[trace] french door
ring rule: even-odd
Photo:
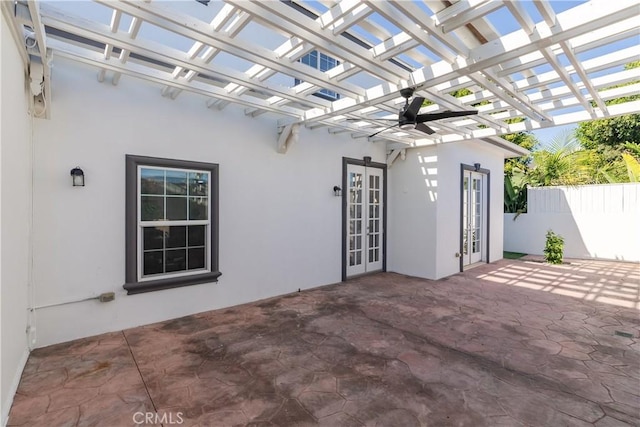
[[[485,239],[487,238],[486,227],[487,222],[486,213],[486,185],[485,174],[467,170],[464,170],[463,174],[462,197],[462,247],[463,267],[483,261],[486,261],[486,244]]]
[[[345,263],[347,277],[374,271],[383,270],[384,250],[383,238],[384,214],[383,204],[384,196],[384,169],[351,164],[347,164],[346,212],[344,213],[346,221]]]

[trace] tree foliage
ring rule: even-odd
[[[576,134],[583,147],[590,149],[597,149],[604,150],[604,147],[610,147],[618,149],[628,143],[640,144],[640,114],[630,114],[616,117],[595,120],[579,123]],[[630,96],[622,97],[606,101],[606,105],[613,105],[640,99],[640,94]],[[630,69],[640,67],[640,61],[635,61],[625,65],[625,69]],[[636,80],[631,82],[611,87],[613,88],[638,83]]]

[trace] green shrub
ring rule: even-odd
[[[543,251],[545,255],[545,259],[547,263],[554,264],[562,264],[563,260],[563,255],[564,239],[560,236],[555,233],[551,230],[549,230],[546,235],[546,243],[545,247]]]

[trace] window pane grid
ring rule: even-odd
[[[142,227],[142,244],[143,278],[152,275],[207,268],[206,257],[207,248],[206,244],[207,226],[200,226]]]
[[[181,273],[185,274],[192,271],[209,269],[208,256],[208,229],[210,225],[209,210],[210,188],[209,190],[210,173],[203,171],[141,166],[138,171],[139,205],[138,213],[140,266],[140,278],[146,278],[169,274]]]
[[[310,66],[323,72],[325,72],[337,66],[340,62],[336,59],[314,50],[300,58],[300,62],[306,65]],[[340,99],[340,95],[334,91],[324,88],[320,88],[314,95],[321,95],[332,100]],[[294,79],[294,85],[297,85],[303,82],[301,79]]]
[[[200,220],[208,221],[209,185],[210,177],[208,172],[198,171],[190,171],[174,169],[160,169],[149,167],[141,167],[140,172],[140,204],[139,221],[144,222],[176,221],[185,220],[189,221]]]

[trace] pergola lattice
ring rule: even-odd
[[[365,138],[388,124],[381,118],[395,118],[404,100],[398,94],[400,88],[417,87],[416,94],[433,102],[421,112],[477,108],[479,115],[429,123],[438,132],[430,136],[415,130],[390,129],[371,139],[388,141],[390,149],[475,138],[490,138],[505,134],[639,112],[640,100],[607,105],[605,101],[640,93],[640,83],[618,86],[640,80],[640,68],[624,70],[623,64],[640,59],[640,4],[634,0],[575,2],[569,10],[555,11],[558,4],[548,1],[467,0],[451,1],[264,1],[232,0],[211,3],[152,1],[41,2],[31,1],[2,2],[3,13],[14,21],[16,35],[22,37],[25,27],[33,30],[37,46],[24,49],[25,65],[43,64],[41,93],[35,100],[44,104],[44,116],[50,112],[50,66],[58,56],[97,67],[98,81],[117,85],[123,75],[139,78],[161,85],[160,95],[174,99],[185,91],[205,96],[207,107],[220,110],[232,103],[243,106],[247,115],[276,114],[280,130],[297,123],[312,128],[326,126],[330,133],[350,133],[353,138]],[[300,58],[314,49],[340,61],[325,73],[299,62]],[[313,95],[323,88],[338,93],[341,98],[332,101]],[[454,98],[452,91],[467,88],[469,95]],[[497,28],[513,28],[503,35]]]

